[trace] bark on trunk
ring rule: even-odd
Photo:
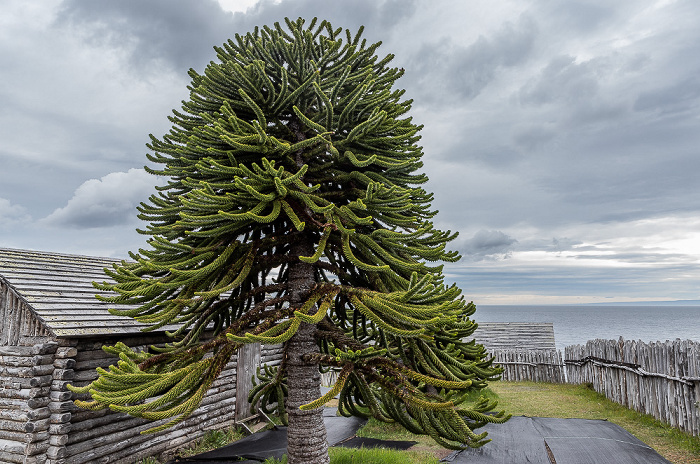
[[[320,396],[320,374],[317,365],[305,363],[301,358],[305,354],[319,351],[314,336],[317,326],[303,322],[297,332],[288,342],[287,351],[287,371],[288,395],[286,407],[289,419],[287,455],[289,464],[329,464],[327,436],[323,419],[322,408],[306,411],[299,410],[299,406],[312,401]],[[291,291],[291,304],[298,307],[302,301],[302,298],[315,283],[313,267],[308,263],[298,262],[290,265],[289,274],[289,283]],[[293,244],[289,252],[294,256],[304,255],[309,257],[314,252],[312,242],[307,239],[300,239],[297,243]]]

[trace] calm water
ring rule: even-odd
[[[562,350],[565,346],[573,344],[582,344],[589,340],[597,338],[610,339],[617,339],[621,336],[627,339],[641,340],[646,342],[671,340],[678,338],[700,341],[700,306],[636,306],[560,305],[524,306],[478,305],[474,318],[477,322],[550,322],[554,324],[555,340],[558,349]]]

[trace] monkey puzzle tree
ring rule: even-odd
[[[348,32],[314,20],[307,28],[301,19],[239,36],[216,49],[219,62],[211,62],[201,75],[191,69],[190,99],[170,117],[173,127],[161,140],[151,136],[149,160],[164,167],[149,172],[168,177],[168,183],[140,207],[140,218],[148,222],[149,247],[106,272],[113,280],[95,286],[117,293],[104,301],[132,305],[134,309],[111,311],[150,324],[150,330],[175,325],[171,344],[138,353],[120,343],[111,349],[121,360],[88,386],[72,390],[91,394],[93,401],[79,403],[82,407],[110,409],[153,420],[173,418],[155,431],[175,424],[193,411],[236,350],[246,343],[284,343],[284,359],[279,369],[261,372],[250,401],[265,409],[276,408],[287,422],[289,463],[329,462],[321,405],[338,394],[340,413],[399,422],[412,432],[427,434],[449,449],[485,444],[485,435],[472,432],[487,422],[504,422],[503,414],[487,415],[496,405],[485,400],[467,401],[467,395],[499,376],[482,346],[466,340],[477,326],[468,318],[476,308],[462,298],[460,288],[444,284],[440,261],[455,262],[460,256],[444,248],[456,234],[436,230],[432,224],[431,195],[418,186],[428,179],[416,171],[422,167],[417,126],[406,115],[412,101],[400,101],[404,91],[391,88],[404,71],[387,66],[393,56],[376,57],[377,47]],[[339,371],[338,380],[328,394],[321,396],[319,370],[329,368]]]

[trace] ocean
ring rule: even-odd
[[[621,336],[626,339],[639,340],[646,342],[672,340],[677,338],[700,341],[700,306],[654,306],[572,305],[477,305],[477,310],[473,317],[476,322],[553,322],[557,350],[563,350],[566,345],[583,344],[587,341],[598,338],[607,339],[617,339]]]

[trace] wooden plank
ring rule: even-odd
[[[257,368],[260,364],[261,356],[261,345],[258,343],[250,343],[242,346],[238,351],[237,377],[236,384],[236,401],[235,420],[241,420],[250,416],[248,398],[249,393],[252,388],[252,378],[256,373]]]

